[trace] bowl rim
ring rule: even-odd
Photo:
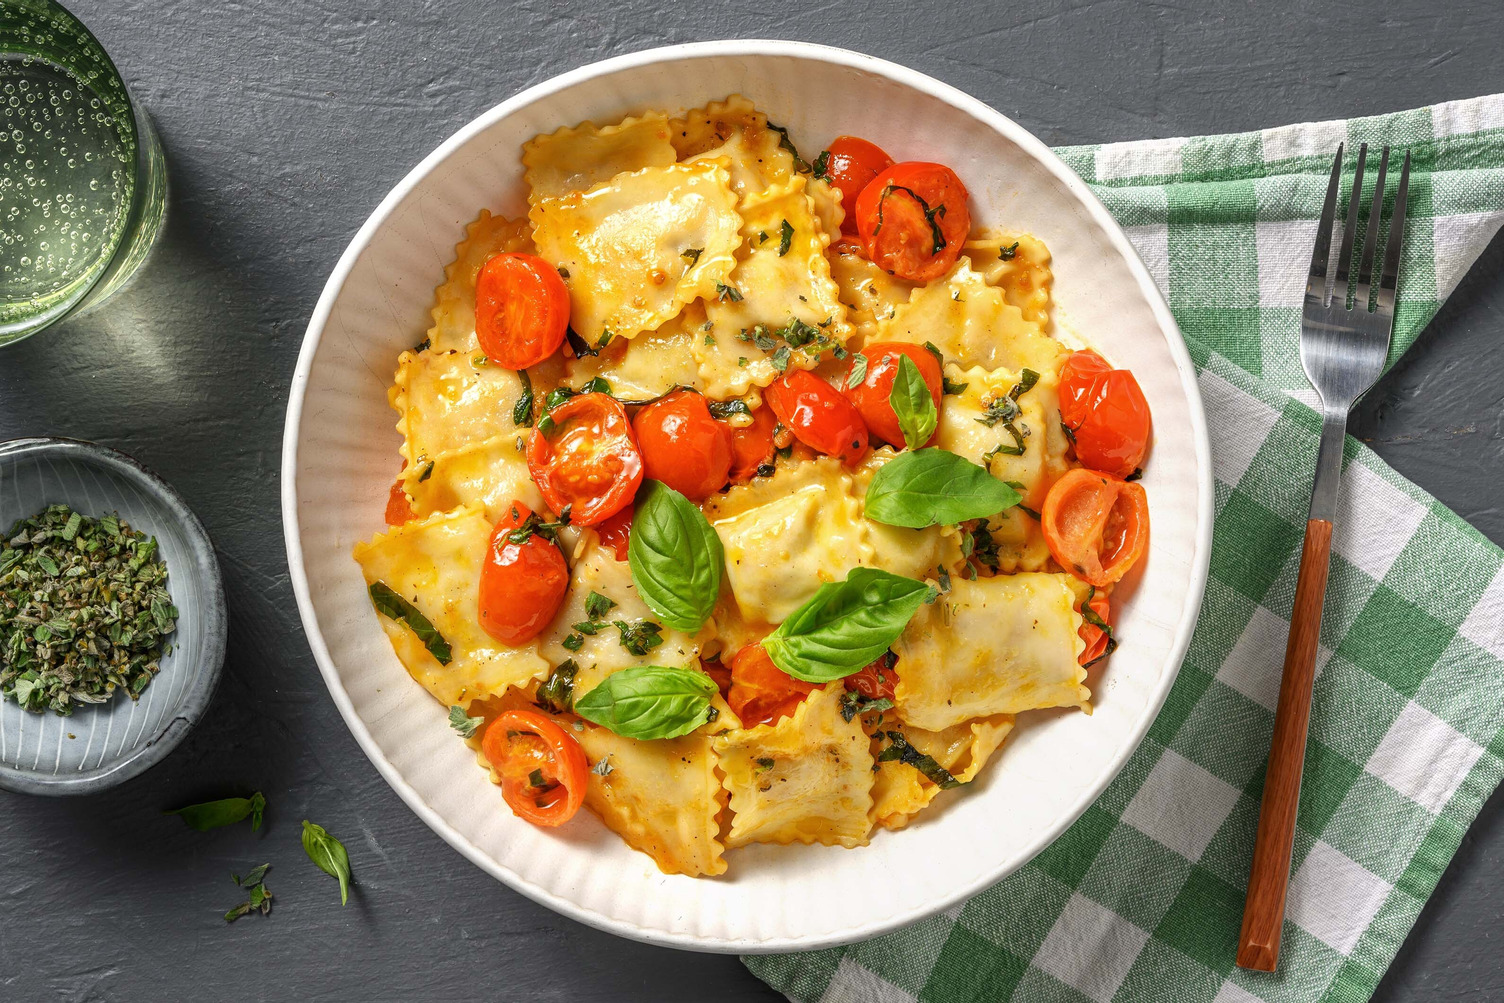
[[[227,642],[227,614],[222,577],[212,540],[199,519],[172,485],[128,454],[91,441],[55,436],[35,436],[0,440],[0,460],[34,454],[79,456],[106,467],[132,481],[163,502],[174,519],[184,528],[194,560],[209,569],[202,621],[206,654],[183,696],[177,712],[160,727],[152,739],[110,765],[74,777],[51,776],[0,764],[0,788],[18,793],[48,795],[85,795],[109,789],[141,774],[165,758],[189,732],[212,701],[221,677]]]
[[[703,952],[748,953],[813,950],[868,939],[934,915],[990,887],[1038,854],[1074,823],[1120,773],[1155,721],[1184,660],[1206,588],[1211,550],[1214,491],[1209,437],[1194,364],[1168,304],[1122,229],[1082,179],[1034,135],[976,97],[914,69],[851,50],[807,42],[770,39],[725,39],[649,48],[586,64],[535,84],[486,109],[447,138],[399,181],[358,229],[337,262],[312,312],[290,387],[282,452],[281,499],[290,576],[309,646],[330,694],[360,748],[404,803],[439,836],[478,867],[526,897],[587,926],[649,944]],[[711,938],[647,928],[593,912],[538,886],[487,854],[461,834],[424,801],[378,747],[345,690],[318,624],[302,555],[297,478],[300,427],[312,365],[335,303],[359,258],[402,201],[443,162],[477,134],[543,98],[609,74],[678,58],[782,56],[819,61],[878,75],[953,106],[1015,143],[1060,182],[1122,257],[1166,339],[1187,402],[1197,468],[1197,528],[1188,577],[1189,595],[1172,641],[1166,667],[1140,719],[1109,769],[1006,867],[984,875],[924,907],[876,919],[859,926],[809,937]]]

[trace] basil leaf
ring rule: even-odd
[[[637,497],[628,550],[629,568],[640,597],[669,627],[688,633],[695,633],[708,617],[718,597],[725,563],[721,541],[698,507],[681,494],[661,482],[646,481]]]
[[[426,648],[441,665],[450,663],[452,656],[451,647],[442,635],[418,609],[382,581],[369,584],[369,594],[378,611],[390,618],[405,623],[424,643]]]
[[[303,819],[302,845],[310,859],[322,870],[339,880],[342,906],[347,903],[350,878],[350,866],[347,852],[342,843],[327,832],[324,827]]]
[[[990,517],[1018,503],[1022,495],[1007,484],[994,478],[982,467],[956,454],[935,447],[901,454],[881,468],[874,477],[866,494],[865,511],[868,518],[889,525],[911,528],[921,528],[938,524],[954,524],[973,519]]]
[[[812,684],[829,682],[855,673],[882,655],[896,639],[925,599],[930,587],[920,581],[869,568],[855,568],[843,582],[826,583],[761,643],[779,670]]]
[[[911,450],[918,450],[931,438],[937,426],[938,416],[933,397],[915,363],[906,355],[899,355],[900,364],[890,391],[889,402],[896,415],[907,446]]]
[[[251,816],[253,831],[259,830],[266,802],[264,796],[258,791],[248,798],[230,798],[189,805],[179,809],[163,812],[169,815],[177,815],[192,829],[202,832],[234,824]]]
[[[707,722],[711,710],[710,699],[717,691],[716,684],[706,674],[689,669],[654,666],[627,668],[611,675],[574,703],[574,713],[623,737],[644,740],[675,738],[687,734]]]

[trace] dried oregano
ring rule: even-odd
[[[63,505],[53,505],[37,515],[17,522],[0,543],[0,694],[33,711],[52,710],[68,716],[76,703],[104,703],[121,687],[135,700],[155,675],[179,614],[167,590],[168,568],[158,557],[158,543],[111,515],[96,519],[85,517]]]

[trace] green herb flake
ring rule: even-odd
[[[649,620],[641,620],[630,622],[618,620],[613,623],[619,632],[619,643],[631,654],[644,657],[652,649],[664,643],[661,635],[662,625]]]
[[[450,644],[423,614],[410,602],[394,591],[383,580],[370,584],[368,591],[372,601],[378,611],[389,618],[404,623],[424,644],[429,653],[442,665],[448,664],[453,656]]]
[[[786,371],[791,357],[791,350],[789,346],[785,345],[779,347],[770,360],[774,368],[780,372]]]
[[[820,153],[813,165],[812,174],[812,178],[815,180],[827,179],[829,163],[831,155],[828,149]]]
[[[544,683],[539,686],[535,701],[539,706],[556,713],[567,713],[573,710],[573,685],[579,669],[578,664],[572,659],[567,659],[554,668]]]
[[[851,357],[851,368],[845,384],[847,389],[854,389],[865,381],[869,366],[869,358],[862,353],[857,353]]]
[[[869,698],[855,691],[847,691],[842,694],[840,701],[840,710],[842,718],[848,722],[859,716],[893,709],[895,705],[891,699],[885,697]]]
[[[1003,261],[1013,260],[1017,253],[1020,244],[1016,240],[1013,244],[1007,247],[1000,247],[999,252],[999,259]]]
[[[175,630],[178,612],[167,589],[168,569],[159,556],[157,542],[110,514],[94,520],[56,504],[27,519],[18,520],[0,540],[0,694],[30,711],[70,715],[77,705],[106,703],[119,689],[135,700],[160,670],[160,661],[170,649],[168,639]]]
[[[741,302],[743,297],[739,290],[732,286],[727,284],[718,282],[716,285],[716,297],[719,302]]]
[[[697,264],[703,252],[704,248],[690,248],[681,252],[681,257],[685,258],[689,263],[689,268]]]
[[[264,878],[271,864],[261,864],[243,878],[232,873],[232,879],[237,886],[248,893],[248,899],[226,912],[224,916],[225,920],[232,923],[241,917],[257,911],[263,915],[269,914],[273,895],[264,885]]]
[[[790,249],[794,233],[794,228],[788,220],[783,219],[780,229],[780,239],[778,251],[778,256],[781,257],[786,255]]]
[[[608,753],[590,767],[590,772],[596,776],[605,777],[610,775],[615,769],[610,762],[610,754]]]
[[[969,386],[969,382],[963,382],[955,381],[946,376],[942,376],[942,391],[943,395],[961,395]]]
[[[517,371],[521,384],[521,392],[512,412],[512,418],[514,425],[520,428],[533,426],[534,393],[530,376],[525,368]]]
[[[483,717],[469,717],[461,706],[455,705],[450,707],[448,719],[451,727],[463,738],[471,738],[484,721]]]
[[[598,592],[592,591],[587,597],[585,603],[586,616],[593,620],[603,617],[608,611],[616,606],[616,602]]]
[[[305,852],[319,868],[339,880],[342,906],[347,903],[351,874],[348,852],[340,841],[328,833],[326,829],[305,819],[301,839]]]
[[[946,770],[932,757],[922,753],[911,745],[903,734],[897,731],[885,731],[889,744],[875,757],[878,762],[897,761],[915,768],[927,779],[942,789],[950,789],[961,786],[966,782],[957,779]]]
[[[788,134],[788,129],[768,121],[767,128],[779,134],[780,138],[779,147],[790,153],[793,159],[796,169],[801,173],[807,174],[812,172],[811,166],[803,160]]]

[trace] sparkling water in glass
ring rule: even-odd
[[[148,119],[133,102],[114,65],[88,30],[54,0],[0,0],[0,346],[26,337],[68,315],[101,302],[129,279],[146,257],[162,225],[166,201],[166,174],[160,146]]]

